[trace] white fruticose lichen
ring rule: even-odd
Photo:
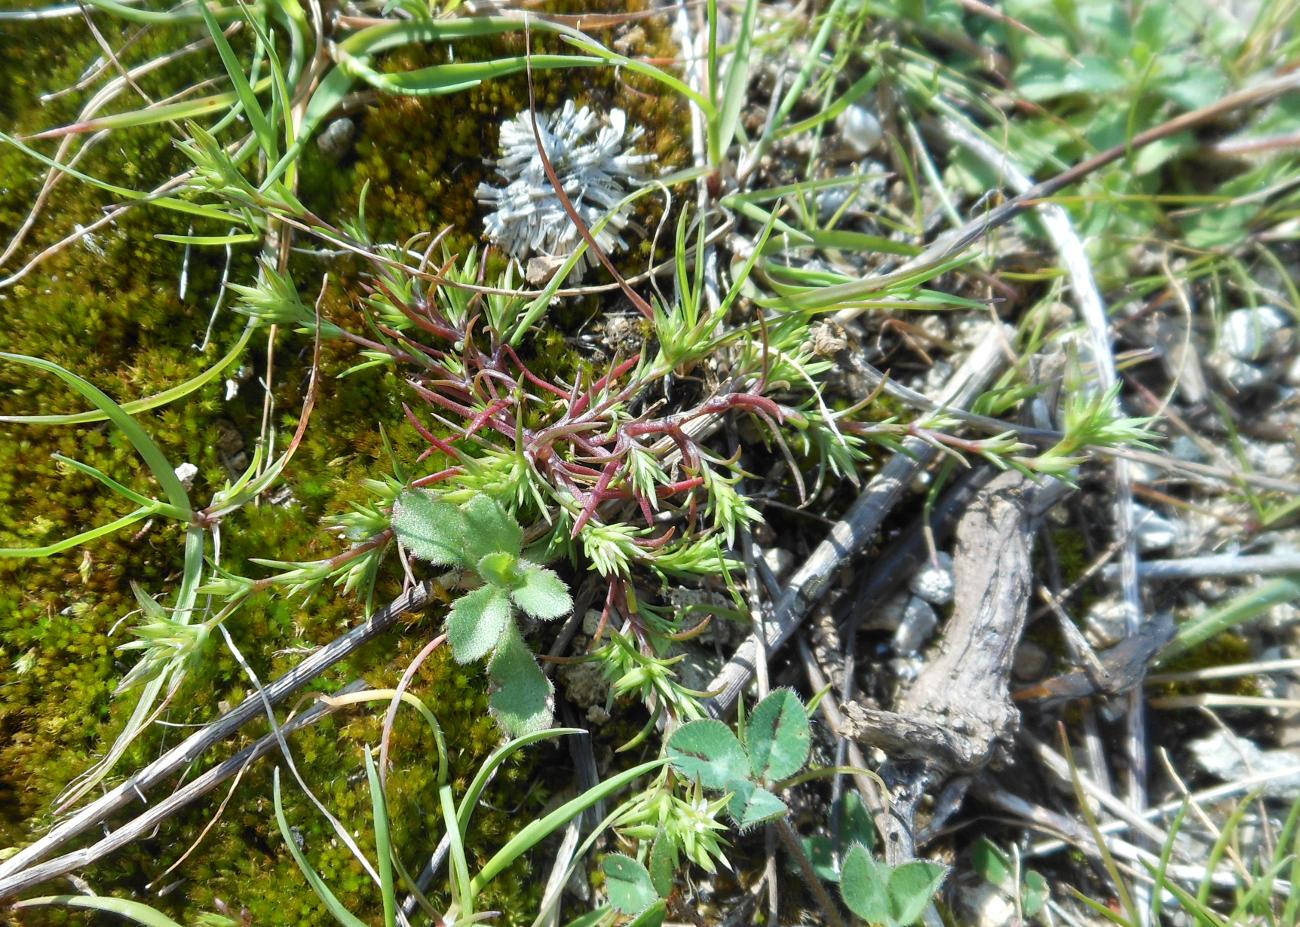
[[[628,247],[623,235],[629,221],[625,211],[616,212],[599,232],[594,227],[646,178],[644,169],[656,156],[634,152],[632,145],[644,134],[641,127],[628,128],[626,112],[614,108],[603,121],[585,105],[579,110],[570,99],[557,111],[537,115],[537,126],[546,154],[568,198],[602,250],[611,254]],[[571,255],[583,239],[561,202],[545,172],[528,110],[502,123],[500,134],[500,156],[494,163],[506,186],[480,183],[475,194],[480,203],[494,208],[483,220],[489,238],[511,256],[521,261],[530,258],[554,265]],[[598,259],[587,249],[571,275],[579,279],[585,269],[595,266]]]

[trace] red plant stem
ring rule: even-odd
[[[640,360],[639,356],[629,359],[616,366],[593,384],[592,389],[578,399],[574,406],[570,409],[569,416],[575,418],[581,415],[586,409],[592,398],[592,394],[604,390],[610,382],[617,379],[635,366]]]
[[[421,488],[431,485],[453,476],[459,475],[464,473],[464,467],[455,466],[420,478],[412,482],[412,487]]]
[[[510,357],[527,380],[535,385],[552,393],[562,399],[569,400],[569,394],[557,386],[542,379],[531,372],[510,345],[503,345],[503,349]]]
[[[421,436],[434,447],[453,458],[458,456],[455,448],[449,443],[437,437],[421,423],[407,404],[403,403],[403,410],[407,419]]]

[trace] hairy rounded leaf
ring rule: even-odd
[[[842,844],[859,844],[869,851],[875,840],[875,826],[870,813],[856,791],[847,791],[843,798],[843,808],[840,826]],[[829,882],[836,883],[840,881],[840,872],[832,840],[829,836],[814,835],[801,840],[818,877]]]
[[[448,616],[448,637],[456,662],[468,663],[481,658],[491,651],[503,634],[511,617],[511,607],[508,594],[490,584],[465,594],[453,603]]]
[[[484,556],[477,562],[476,571],[488,583],[509,590],[521,580],[518,558],[515,554],[504,551],[498,551]]]
[[[889,902],[888,868],[872,859],[868,851],[860,845],[854,845],[844,857],[841,874],[841,893],[845,904],[852,912],[871,924],[893,924],[893,917]]]
[[[521,581],[511,592],[511,597],[522,610],[538,619],[549,620],[561,617],[572,610],[572,601],[567,587],[555,572],[527,561],[519,561]]]
[[[728,804],[728,813],[742,831],[761,823],[775,819],[788,813],[788,807],[780,798],[749,780],[740,780],[729,786],[734,793]]]
[[[811,734],[806,712],[799,698],[789,689],[778,689],[773,691],[754,708],[746,726],[747,745],[753,773],[756,778],[771,781],[793,776],[805,765],[810,753]]]
[[[553,688],[511,622],[501,637],[494,655],[488,666],[488,671],[495,687],[489,699],[489,705],[498,723],[509,736],[517,737],[545,729],[552,723],[552,700]]]
[[[602,868],[606,877],[606,886],[610,904],[619,912],[626,915],[637,915],[659,899],[648,871],[641,863],[623,854],[613,853],[604,858]]]
[[[429,491],[414,489],[402,492],[393,508],[392,525],[396,537],[411,555],[439,566],[455,566],[466,567],[472,564],[465,556],[466,531],[464,515],[456,506],[437,500]]]
[[[686,776],[699,780],[704,787],[731,792],[735,783],[745,781],[749,775],[749,761],[744,749],[730,728],[719,720],[707,719],[689,722],[677,730],[669,739],[667,749],[670,762]]]
[[[627,923],[626,927],[661,927],[667,918],[667,907],[665,901],[659,900],[647,908],[631,921]]]
[[[890,875],[888,889],[892,915],[895,922],[903,927],[914,924],[920,920],[926,908],[940,888],[946,875],[946,867],[928,861],[912,861],[896,866]]]
[[[475,496],[462,507],[466,528],[466,556],[470,563],[477,563],[488,554],[503,552],[517,556],[521,549],[523,534],[522,529],[518,524],[496,500],[484,493]]]

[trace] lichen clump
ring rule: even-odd
[[[629,220],[619,203],[645,180],[645,169],[656,156],[636,152],[632,145],[645,134],[639,126],[628,129],[626,112],[615,107],[603,121],[587,105],[579,108],[569,99],[559,111],[536,115],[536,136],[531,112],[524,111],[503,122],[500,132],[500,157],[493,162],[506,184],[500,187],[481,182],[476,191],[478,202],[494,208],[483,220],[488,237],[514,258],[566,259],[576,250],[583,238],[548,178],[537,136],[567,197],[600,248],[610,254],[627,248],[624,236]],[[587,250],[574,269],[575,279],[597,262],[596,255]],[[612,210],[616,210],[599,231],[595,227]]]

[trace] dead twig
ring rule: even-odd
[[[432,598],[432,583],[421,583],[399,596],[360,625],[321,648],[288,673],[266,686],[262,693],[253,693],[233,709],[199,730],[118,786],[73,814],[44,836],[0,864],[0,898],[8,896],[30,884],[23,874],[59,847],[120,811],[203,754],[206,750],[230,736],[251,720],[263,713],[267,704],[277,704],[370,641],[392,628],[402,614],[423,609]]]
[[[1069,490],[1056,479],[1037,482],[1017,472],[1008,472],[993,480],[959,523],[954,561],[954,612],[936,651],[895,711],[882,711],[851,702],[842,706],[845,716],[844,734],[861,744],[879,747],[891,756],[880,773],[895,790],[891,813],[876,817],[891,865],[913,855],[915,809],[929,784],[953,773],[975,773],[1009,748],[1020,717],[1008,691],[1012,660],[1024,627],[1032,583],[1030,556],[1035,535],[1042,518]]]
[[[909,438],[868,484],[845,516],[839,520],[802,566],[789,578],[789,585],[774,606],[766,624],[765,640],[760,642],[755,634],[745,640],[707,688],[717,693],[705,706],[715,718],[729,714],[740,692],[754,675],[760,654],[771,655],[789,639],[812,606],[826,590],[835,573],[870,541],[887,515],[905,494],[913,478],[934,460],[940,451],[920,439]],[[983,339],[953,376],[938,403],[944,407],[969,405],[988,385],[1005,363],[1006,330],[998,325]]]
[[[108,832],[106,836],[89,846],[21,870],[14,875],[0,880],[0,897],[11,896],[50,880],[85,867],[114,853],[152,831],[159,825],[261,757],[277,749],[283,736],[293,733],[319,721],[336,708],[326,702],[319,701],[302,714],[282,725],[277,732],[268,733],[253,744],[208,771],[128,822]],[[336,697],[365,689],[364,680],[355,680],[336,692]]]

